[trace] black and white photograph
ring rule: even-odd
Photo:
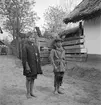
[[[101,105],[101,0],[0,0],[0,105]]]

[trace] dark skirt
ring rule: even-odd
[[[27,77],[34,77],[35,78],[36,77],[37,79],[37,74],[34,74],[30,71],[32,70],[27,70],[25,71],[24,69],[23,75],[25,75]]]
[[[64,74],[64,72],[54,72],[54,87],[58,86],[56,85],[61,86]]]
[[[37,77],[37,75],[33,75],[35,76],[26,76],[26,78],[28,81],[35,80]]]

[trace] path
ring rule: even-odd
[[[26,99],[25,93],[26,95],[25,82],[25,78],[22,74],[22,68],[20,64],[21,62],[17,59],[15,57],[9,56],[0,56],[0,105],[101,105],[101,102],[96,100],[92,99],[92,97],[89,97],[89,93],[85,91],[80,87],[75,84],[64,84],[65,91],[64,89],[65,94],[63,95],[55,95],[51,92],[53,92],[53,79],[45,76],[40,74],[35,82],[35,86],[34,91],[35,89],[35,93],[37,96],[37,98]]]

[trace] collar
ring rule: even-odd
[[[58,47],[55,49],[62,52],[63,51],[63,47],[58,48],[60,47]]]

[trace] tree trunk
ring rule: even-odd
[[[18,52],[16,52],[18,59],[19,57],[19,42],[17,36],[16,38],[16,51]]]
[[[21,44],[21,38],[19,36],[19,59],[23,58],[22,57],[22,56],[21,49],[22,51]]]

